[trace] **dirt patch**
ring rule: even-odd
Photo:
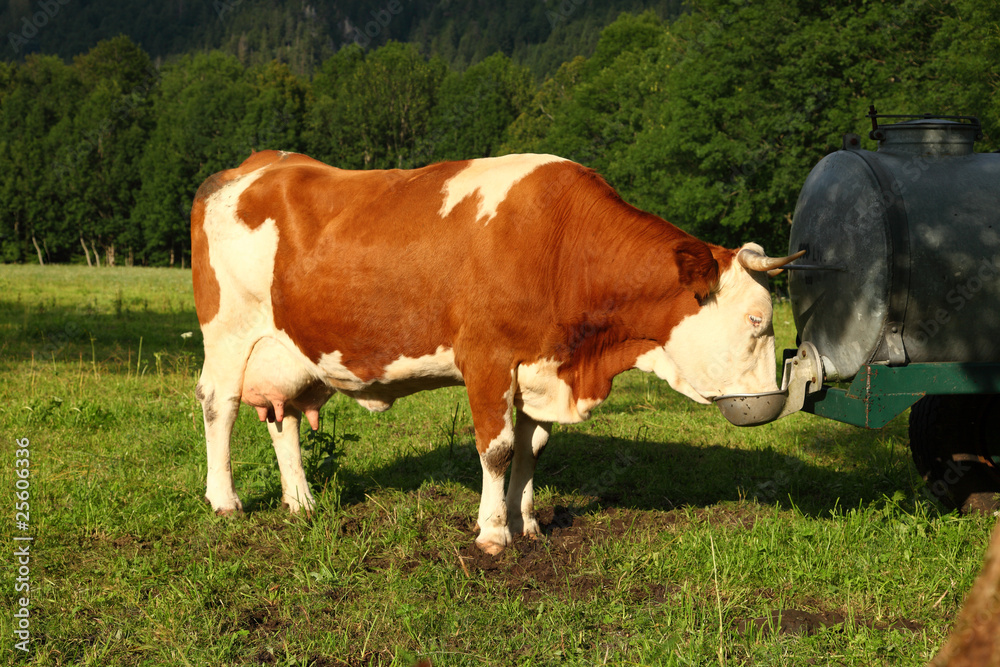
[[[467,543],[458,549],[465,568],[470,571],[503,572],[522,577],[535,576],[548,580],[558,569],[579,565],[580,559],[589,549],[597,532],[589,520],[564,507],[558,506],[540,512],[538,518],[544,537],[540,540],[516,535],[512,544],[499,556],[491,556],[481,551],[473,544]]]
[[[347,537],[354,536],[360,533],[362,529],[362,524],[358,517],[347,517],[341,522],[339,530],[340,534]]]
[[[615,592],[633,603],[668,601],[671,584],[646,582],[624,589],[618,580],[603,577],[581,566],[593,548],[615,541],[640,539],[701,521],[741,529],[751,527],[758,517],[755,512],[733,508],[710,508],[691,511],[644,511],[625,508],[614,508],[595,514],[583,509],[557,505],[539,509],[537,516],[543,535],[539,540],[516,535],[511,545],[498,556],[488,555],[475,546],[474,518],[466,512],[446,511],[430,515],[421,529],[425,534],[440,534],[447,529],[466,538],[457,537],[450,548],[433,547],[420,549],[406,560],[374,554],[365,559],[363,568],[373,573],[396,567],[404,574],[409,574],[429,562],[444,563],[460,568],[468,577],[482,576],[491,581],[502,582],[506,588],[520,592],[525,603],[529,604],[546,595],[555,595],[563,599],[605,599]],[[359,533],[371,515],[364,503],[349,508],[340,526],[340,534],[350,536]],[[433,486],[421,491],[424,499],[447,503],[450,495],[439,487]]]
[[[369,665],[382,664],[392,661],[393,655],[387,651],[381,651],[379,652],[367,652],[363,655],[351,659],[346,661],[341,659],[333,658],[328,658],[319,656],[311,659],[308,664],[309,667],[368,667]]]
[[[312,656],[307,663],[308,667],[366,667],[377,664],[386,664],[391,661],[393,657],[391,653],[384,651],[378,652],[367,652],[363,655],[351,659],[347,661],[340,659],[321,656]],[[251,664],[260,665],[288,664],[292,662],[299,664],[299,659],[294,659],[283,651],[275,653],[262,648],[251,660]]]
[[[616,588],[616,582],[589,574],[579,575],[582,561],[594,545],[611,537],[613,533],[622,534],[628,529],[626,521],[620,520],[612,526],[607,522],[598,522],[561,505],[542,510],[537,517],[544,536],[540,539],[517,536],[504,552],[497,556],[491,556],[481,551],[470,539],[461,546],[454,547],[452,553],[439,552],[431,557],[454,563],[469,577],[484,576],[488,579],[502,582],[511,589],[521,591],[523,600],[529,604],[544,595],[556,595],[563,598],[578,599],[592,599]],[[641,599],[660,594],[636,589],[634,597]],[[462,524],[472,538],[475,533],[471,526]]]
[[[845,615],[840,612],[814,612],[798,609],[774,609],[766,616],[757,617],[750,619],[738,619],[735,623],[735,629],[741,634],[756,630],[764,634],[771,634],[776,632],[782,634],[801,634],[812,635],[824,628],[842,625],[846,619]]]
[[[820,602],[808,599],[803,606],[812,607],[814,610],[789,608],[772,610],[768,615],[747,619],[737,619],[734,623],[734,627],[738,633],[757,632],[767,635],[774,634],[799,634],[812,635],[826,628],[836,629],[848,624],[860,627],[867,627],[879,630],[898,630],[918,633],[923,630],[923,624],[902,618],[875,620],[856,613],[850,617],[841,610],[823,610]]]
[[[236,630],[248,630],[252,633],[269,635],[278,633],[284,628],[289,626],[289,621],[278,617],[275,608],[268,606],[247,610],[241,613],[236,622]]]

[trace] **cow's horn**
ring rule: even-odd
[[[791,255],[779,258],[772,258],[753,249],[749,248],[743,248],[737,254],[737,259],[741,265],[750,270],[765,272],[776,272],[770,275],[776,275],[777,270],[805,254],[807,250],[802,250]]]

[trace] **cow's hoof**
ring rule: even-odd
[[[299,516],[310,521],[314,516],[315,512],[311,505],[306,505],[296,502],[282,501],[282,507],[290,513],[294,515]]]
[[[223,504],[220,506],[215,506],[207,496],[203,498],[204,502],[211,506],[214,512],[218,516],[232,516],[244,514],[243,513],[242,503],[237,499],[234,503]]]
[[[221,509],[215,510],[216,516],[225,517],[235,516],[239,516],[243,514],[242,508],[236,508],[234,509]]]
[[[505,546],[499,543],[491,541],[482,541],[476,540],[475,544],[479,549],[492,556],[499,555],[504,550]]]
[[[543,533],[536,519],[532,519],[524,522],[524,527],[521,534],[533,540],[539,539],[543,534]]]

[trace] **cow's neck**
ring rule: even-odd
[[[680,283],[675,255],[677,242],[691,242],[694,238],[663,220],[637,210],[618,200],[610,199],[598,206],[594,206],[568,226],[566,256],[577,258],[560,264],[555,309],[559,316],[556,350],[560,365],[559,376],[572,387],[577,399],[606,399],[615,376],[634,367],[639,356],[666,343],[674,326],[700,308],[697,297]]]

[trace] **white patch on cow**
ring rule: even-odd
[[[463,378],[456,364],[453,350],[440,345],[434,353],[415,358],[404,356],[398,358],[387,365],[379,376],[369,381],[364,381],[344,366],[341,353],[337,351],[322,355],[317,365],[321,375],[327,384],[354,397],[360,405],[373,412],[381,412],[389,409],[396,397],[422,389],[422,380],[426,380],[426,389],[432,389],[447,385],[463,384]],[[393,383],[406,383],[406,390],[401,393],[392,389]]]
[[[503,202],[513,185],[539,167],[548,163],[566,160],[557,156],[525,154],[471,160],[468,166],[445,183],[442,190],[443,202],[439,214],[443,219],[465,198],[478,193],[480,197],[477,212],[477,220],[482,220],[485,216],[484,225],[497,215],[498,206]]]
[[[220,288],[219,314],[203,328],[206,341],[225,339],[233,335],[245,340],[254,340],[273,331],[273,317],[271,303],[271,286],[274,274],[274,261],[278,243],[278,231],[276,221],[269,218],[252,230],[244,224],[233,224],[239,220],[237,209],[240,195],[262,174],[263,168],[235,179],[215,192],[206,201],[204,225],[209,247],[209,259]],[[213,335],[212,329],[218,329],[223,335]]]
[[[268,426],[279,467],[282,487],[282,501],[292,513],[303,511],[310,512],[316,507],[302,464],[299,437],[300,420],[298,416],[287,415],[282,422],[270,422]]]
[[[701,403],[708,403],[716,396],[737,393],[758,393],[777,390],[772,322],[772,309],[766,274],[748,271],[736,261],[720,277],[719,287],[696,313],[685,318],[674,328],[666,344],[641,355],[634,364],[636,368],[652,372],[669,383],[674,389]],[[747,244],[761,251],[759,245]]]
[[[454,351],[444,346],[439,346],[435,353],[415,358],[403,356],[390,363],[384,370],[381,381],[388,382],[424,378],[442,378],[452,380],[458,383],[463,383],[462,374],[456,365]]]
[[[378,413],[384,412],[392,407],[392,401],[378,398],[366,397],[356,397],[355,399],[360,406],[363,407],[371,412]]]
[[[551,359],[544,359],[530,364],[522,364],[517,367],[517,378],[521,409],[532,418],[541,422],[578,423],[589,418],[591,410],[602,402],[602,398],[576,398],[569,384],[560,378],[557,373],[559,362]]]
[[[391,407],[394,399],[390,397],[383,397],[368,392],[368,388],[374,383],[364,381],[344,366],[341,360],[343,354],[339,351],[322,355],[317,365],[323,374],[325,382],[330,385],[351,396],[363,407],[372,412],[384,412]]]
[[[202,328],[205,344],[206,360],[214,360],[212,367],[228,375],[235,372],[242,381],[242,372],[256,342],[263,337],[274,334],[273,318],[271,306],[271,287],[274,271],[274,260],[278,242],[278,230],[274,219],[269,219],[253,230],[242,224],[235,224],[239,195],[261,175],[261,169],[238,178],[215,191],[206,201],[204,228],[209,243],[209,260],[219,285],[220,298],[218,314]],[[208,378],[212,385],[227,386],[231,383],[227,377]],[[252,265],[253,271],[245,270]]]
[[[317,365],[326,381],[338,390],[345,391],[359,391],[365,389],[370,383],[365,382],[342,364],[342,354],[339,350],[331,353],[322,354]]]
[[[679,369],[667,353],[664,345],[652,349],[638,357],[634,367],[640,370],[653,373],[661,379],[666,381],[673,389],[699,403],[706,404],[711,402],[696,391],[680,374]]]
[[[582,398],[577,400],[576,407],[577,412],[584,420],[589,419],[591,411],[598,406],[603,403],[603,399],[597,398]]]

